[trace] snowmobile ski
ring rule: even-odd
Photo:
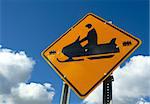
[[[62,63],[63,62],[68,62],[79,61],[83,61],[85,59],[69,59],[62,61],[57,58],[57,61]]]

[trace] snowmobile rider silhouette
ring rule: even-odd
[[[79,41],[81,42],[79,43],[83,42],[87,40],[88,42],[88,44],[84,46],[85,49],[89,49],[93,47],[93,46],[97,46],[97,34],[95,29],[94,28],[92,29],[91,30],[92,26],[91,24],[88,24],[84,27],[88,27],[86,28],[91,29],[88,33],[87,36],[88,37],[86,37]]]

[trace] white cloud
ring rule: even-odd
[[[0,104],[15,104],[13,100],[10,95],[6,94],[7,95],[4,94],[2,95],[0,95]]]
[[[0,94],[3,93],[9,93],[10,91],[9,89],[14,86],[21,82],[25,82],[30,76],[30,74],[32,70],[35,63],[31,58],[27,57],[25,53],[21,51],[22,52],[13,52],[12,50],[8,49],[6,49],[0,48],[0,82],[3,82],[3,84],[0,84]]]
[[[26,84],[27,80],[29,79],[35,63],[35,61],[26,55],[25,52],[21,51],[22,52],[15,52],[9,49],[4,49],[1,45],[0,50],[0,104],[50,104],[53,98],[54,94],[54,88],[52,88],[51,84],[47,83],[43,84],[34,83]]]
[[[45,86],[45,84],[44,85],[33,83],[28,84],[22,83],[20,83],[18,87],[14,88],[11,89],[11,93],[14,100],[15,104],[50,104],[53,98],[54,94],[53,88],[52,88],[50,84],[46,84],[47,85],[50,87]]]
[[[150,104],[150,102],[145,101],[143,98],[140,98],[139,101],[136,102],[136,104]]]
[[[150,97],[150,61],[150,56],[144,56],[138,55],[140,56],[135,56],[131,58],[129,62],[125,64],[126,65],[121,68],[120,67],[113,73],[115,82],[114,80],[113,84],[113,100],[114,104],[149,104],[149,102],[144,102],[138,101],[140,97],[141,99],[147,96]],[[102,104],[102,85],[101,85],[94,91],[85,99],[83,103],[92,104]],[[138,102],[140,103],[135,103]]]
[[[50,86],[52,85],[47,83],[43,85],[35,83],[26,84],[24,83],[20,83],[18,86],[11,88],[11,92],[10,94],[6,94],[0,95],[0,104],[51,104],[53,97],[55,93],[54,94],[54,89]],[[45,86],[47,85],[50,87]]]

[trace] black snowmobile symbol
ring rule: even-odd
[[[105,58],[110,58],[114,56],[114,54],[109,55],[111,54],[109,53],[115,53],[119,52],[119,47],[115,44],[116,38],[114,38],[108,43],[102,44],[98,44],[97,41],[97,34],[95,29],[93,29],[95,28],[91,29],[88,33],[87,37],[86,37],[81,40],[79,40],[80,38],[80,36],[78,37],[76,41],[66,46],[62,49],[62,53],[68,57],[68,59],[63,61],[62,61],[57,58],[58,61],[61,62],[66,62],[77,61],[81,61],[85,60],[83,58],[81,59],[73,59],[74,57],[89,56],[91,56],[87,58],[91,60]],[[81,45],[82,42],[86,41],[87,39],[88,43],[83,47]],[[92,26],[91,24],[87,24],[86,26],[89,30]],[[101,56],[96,56],[99,55]]]

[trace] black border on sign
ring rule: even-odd
[[[77,23],[72,27],[73,28],[76,26],[88,16],[91,15],[103,22],[112,27],[115,29],[116,29],[121,32],[128,36],[136,41],[137,41],[137,43],[124,57],[115,65],[114,66],[111,70],[110,68],[110,71],[95,84],[89,91],[84,94],[82,94],[78,91],[79,90],[74,87],[76,86],[72,86],[74,85],[65,77],[64,76],[57,68],[44,54],[44,53],[56,43],[68,33],[71,29],[71,28],[53,43],[45,50],[42,52],[42,56],[44,56],[44,57],[53,67],[58,72],[63,79],[64,77],[64,79],[67,83],[71,85],[71,86],[80,97],[83,98],[87,96],[97,85],[108,77],[117,66],[123,62],[123,60],[127,58],[127,56],[128,56],[140,45],[141,41],[128,33],[117,27],[112,24],[109,23],[105,20],[91,13],[89,13],[84,17]]]

